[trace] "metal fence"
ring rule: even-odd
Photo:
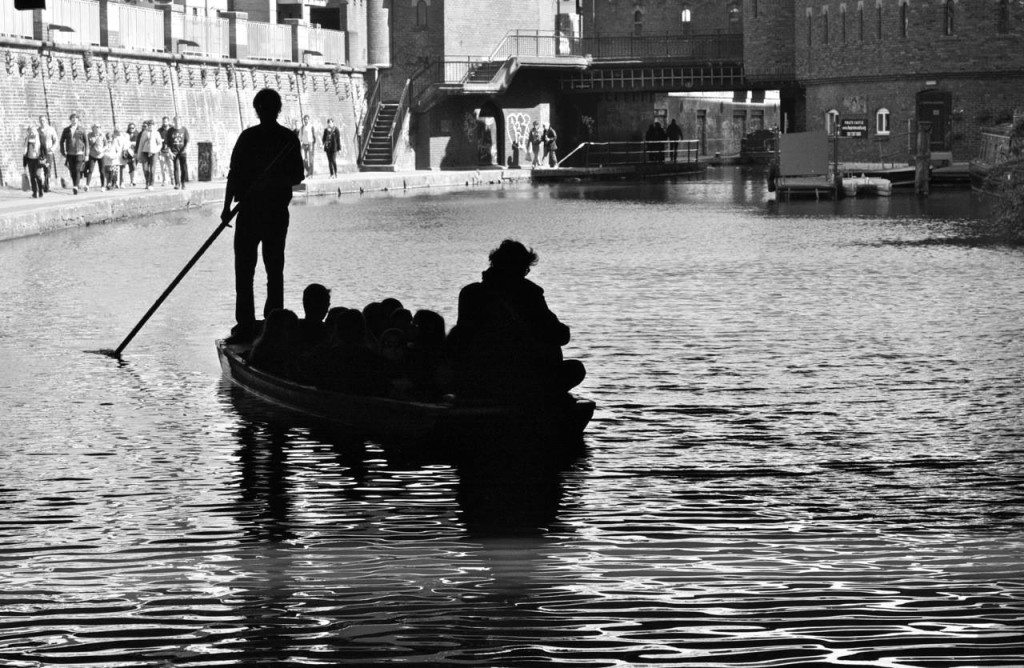
[[[118,13],[119,37],[120,47],[149,51],[163,51],[165,47],[164,32],[164,11],[134,6],[119,3],[115,4],[111,3],[108,8]]]
[[[86,0],[48,0],[47,8],[44,12],[43,21],[48,24],[57,25],[72,29],[72,31],[52,30],[52,35],[45,35],[44,39],[52,39],[56,42],[69,43],[83,45],[100,45],[100,26],[99,3]]]
[[[229,21],[218,18],[182,15],[182,36],[186,41],[196,43],[193,45],[189,44],[183,49],[209,56],[220,57],[225,57],[229,55]]]
[[[11,2],[4,1],[0,3],[0,34],[18,37],[29,38],[33,38],[33,12],[16,10]]]
[[[742,35],[729,34],[673,35],[600,35],[578,38],[562,35],[554,31],[535,30],[531,31],[517,30],[507,34],[490,55],[491,60],[502,60],[512,57],[590,57],[594,60],[614,60],[632,58],[703,61],[720,60],[742,61],[743,48]]]
[[[248,38],[248,57],[255,59],[290,61],[292,59],[291,46],[292,41],[291,26],[248,21],[246,27]]]

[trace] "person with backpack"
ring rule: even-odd
[[[556,167],[557,163],[557,133],[552,126],[546,126],[542,135],[545,158],[551,168]]]

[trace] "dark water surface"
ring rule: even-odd
[[[298,308],[301,287],[314,279],[333,288],[334,303],[357,306],[390,294],[414,308],[435,307],[452,323],[458,287],[477,278],[489,249],[506,236],[519,237],[542,253],[534,276],[575,335],[568,351],[591,371],[581,390],[600,404],[587,436],[588,453],[566,472],[508,481],[496,470],[466,474],[445,465],[414,466],[391,460],[376,446],[337,443],[303,427],[280,428],[259,405],[221,382],[212,340],[226,331],[232,311],[231,243],[221,239],[127,351],[125,366],[82,350],[114,347],[215,225],[212,209],[0,243],[0,665],[190,666],[408,663],[636,665],[856,666],[1021,665],[1024,600],[1022,462],[1024,458],[1024,250],[959,243],[983,209],[964,192],[873,200],[763,205],[762,178],[724,169],[698,181],[661,184],[563,185],[319,201],[294,206],[286,277],[289,302]]]

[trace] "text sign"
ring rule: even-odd
[[[868,130],[868,126],[867,119],[861,118],[856,119],[842,119],[839,124],[838,133],[839,137],[862,137],[867,136]]]

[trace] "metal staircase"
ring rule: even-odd
[[[391,141],[391,130],[399,108],[399,103],[381,103],[378,107],[363,154],[361,167],[362,171],[394,171],[393,149]]]

